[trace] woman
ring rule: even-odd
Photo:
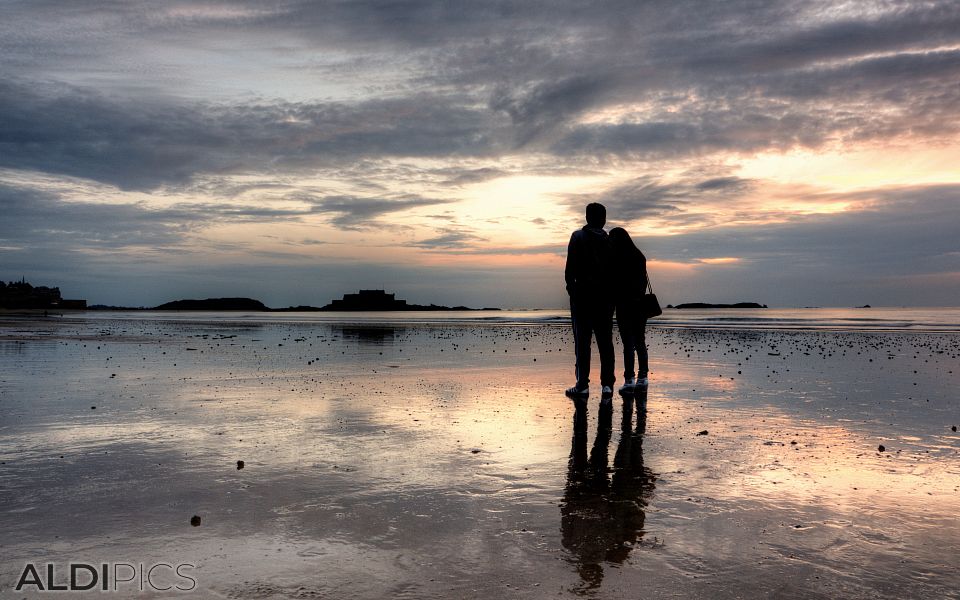
[[[635,386],[646,386],[648,382],[648,357],[645,338],[646,317],[640,311],[641,304],[647,285],[646,258],[623,228],[617,227],[608,232],[613,254],[614,270],[621,282],[615,287],[616,316],[624,353],[624,384],[619,390],[621,394],[632,392]],[[635,375],[635,354],[637,361],[637,371]]]

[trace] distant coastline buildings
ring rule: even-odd
[[[381,289],[362,289],[355,293],[347,293],[340,299],[336,299],[322,307],[303,305],[280,308],[269,308],[259,301],[251,298],[211,298],[200,300],[179,300],[165,303],[149,310],[206,311],[294,312],[315,312],[320,311],[347,312],[400,311],[482,310],[489,311],[500,309],[495,308],[473,309],[462,306],[450,307],[433,304],[427,305],[411,304],[404,300],[397,299],[394,293],[388,293]]]
[[[347,293],[340,299],[335,299],[323,307],[308,306],[304,305],[273,309],[254,299],[241,297],[174,300],[152,308],[97,305],[88,307],[85,299],[62,299],[59,287],[34,286],[24,280],[6,283],[0,280],[0,310],[62,310],[66,309],[81,310],[143,310],[200,311],[297,312],[324,311],[343,312],[388,311],[471,311],[475,310],[492,311],[501,310],[497,308],[474,309],[463,306],[451,307],[433,304],[426,305],[412,304],[380,289],[362,289],[355,293]]]
[[[87,308],[86,300],[78,299],[62,299],[59,287],[34,286],[22,279],[21,281],[6,283],[0,280],[0,308],[7,309],[77,309],[82,310]]]

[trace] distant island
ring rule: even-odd
[[[44,310],[57,309],[65,309],[82,310],[87,308],[86,300],[76,299],[62,299],[59,287],[34,286],[22,279],[21,281],[6,283],[0,280],[0,309],[40,309]]]
[[[739,302],[741,303],[727,304],[701,303],[686,303],[675,305],[668,305],[667,308],[684,309],[724,309],[728,308],[741,309],[751,309],[768,308],[767,305],[753,302]]]
[[[409,304],[404,300],[396,299],[394,293],[387,293],[383,290],[359,290],[359,293],[345,294],[342,299],[336,299],[322,307],[303,305],[272,309],[255,299],[247,298],[210,298],[201,300],[187,299],[167,302],[149,310],[206,311],[294,312],[308,312],[331,311],[337,312],[350,311],[362,312],[371,311],[443,311],[447,310],[468,311],[478,310],[487,311],[498,311],[500,308],[490,308],[474,309],[463,306],[451,307],[433,304],[427,305]]]
[[[248,298],[210,298],[201,300],[187,299],[168,302],[153,308],[152,310],[174,310],[197,311],[267,311],[272,310],[259,301]]]

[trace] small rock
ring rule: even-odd
[[[91,406],[91,410],[95,410],[96,408],[96,406]]]
[[[695,435],[699,436],[708,435],[708,430],[702,430]]]
[[[240,470],[244,468],[245,464],[243,460],[238,460],[236,464],[237,466],[236,465],[237,470]]]
[[[881,445],[878,446],[878,451],[880,452],[884,452],[885,450],[885,446],[881,444]]]
[[[201,517],[197,515],[195,515],[190,519],[190,524],[195,527],[200,526],[201,522]]]
[[[951,428],[953,432],[957,432],[957,426],[953,425],[955,426],[952,426]]]
[[[481,452],[481,450],[479,449],[472,449],[471,452],[472,453],[476,454]]]

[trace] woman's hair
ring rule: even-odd
[[[646,257],[635,244],[626,230],[620,227],[616,227],[610,230],[609,235],[615,268],[624,273],[629,273],[635,269],[643,271],[634,274],[638,277],[643,277],[645,283],[647,278],[646,269]]]
[[[643,257],[642,252],[639,250],[626,230],[620,227],[615,227],[609,231],[609,236],[615,255],[625,257]]]

